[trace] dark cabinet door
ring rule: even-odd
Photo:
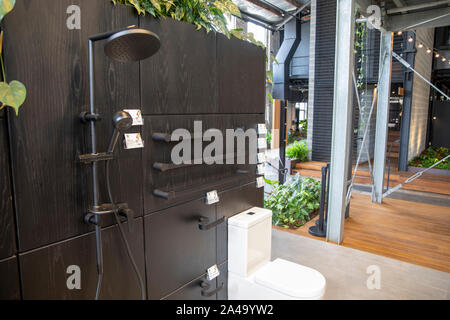
[[[14,256],[0,261],[0,300],[17,300],[21,298],[20,295],[19,272],[18,269],[17,257]]]
[[[233,37],[230,40],[221,34],[217,34],[217,70],[218,104],[220,113],[259,113],[263,114],[265,110],[265,50],[250,43]]]
[[[223,287],[217,294],[217,299],[220,300],[228,300],[228,264],[229,263],[225,262],[218,266],[219,268],[220,274],[216,279],[216,285],[219,286],[223,286]]]
[[[217,293],[225,290],[225,285],[221,286],[219,291],[216,284],[217,280],[213,279],[212,281],[208,281],[205,275],[199,278],[192,281],[186,285],[175,292],[164,298],[164,300],[217,300]]]
[[[0,260],[4,259],[13,255],[16,251],[14,219],[13,214],[11,189],[9,165],[9,152],[7,142],[7,137],[6,120],[1,118],[0,119],[0,231]]]
[[[90,233],[85,235],[54,244],[22,254],[20,256],[24,299],[94,299],[97,285],[96,243],[94,234]],[[125,246],[120,236],[117,225],[102,229],[104,265],[104,271],[100,299],[140,299],[141,293],[136,275],[127,254]],[[142,218],[138,218],[133,223],[131,232],[128,232],[128,222],[123,225],[124,229],[135,259],[142,276],[145,277],[143,231]],[[67,282],[74,284],[75,278],[68,278],[76,275],[70,266],[79,266],[81,289],[68,289]]]
[[[146,116],[144,130],[145,145],[143,162],[145,174],[145,214],[166,208],[173,205],[204,196],[205,192],[216,189],[222,190],[254,181],[256,165],[249,165],[249,138],[246,138],[245,153],[246,159],[245,164],[229,163],[217,164],[200,164],[163,171],[158,170],[153,167],[156,163],[172,164],[172,152],[179,142],[155,141],[154,134],[162,134],[171,135],[176,129],[183,129],[193,137],[192,141],[187,141],[187,146],[191,146],[191,154],[189,159],[199,158],[204,161],[210,154],[207,150],[212,141],[202,141],[202,134],[210,129],[217,129],[221,134],[222,150],[216,149],[216,155],[220,154],[224,155],[236,153],[238,143],[236,138],[232,137],[234,141],[234,149],[227,151],[227,129],[235,130],[239,128],[246,130],[256,128],[257,124],[264,120],[263,115],[204,115],[198,116],[187,115],[183,116]],[[198,123],[201,127],[200,138],[194,138],[194,122]],[[170,195],[168,200],[154,195],[155,190],[163,191]],[[200,155],[194,155],[197,143],[200,147]]]
[[[204,222],[215,223],[215,205],[206,205],[202,199],[190,202],[145,216],[145,241],[148,294],[149,299],[160,299],[205,273],[208,268],[216,263],[216,226],[209,229],[201,230],[199,226],[200,218],[208,219]]]
[[[71,0],[18,0],[14,8],[4,19],[4,28],[8,30],[8,38],[18,40],[4,42],[4,52],[8,67],[6,71],[8,79],[18,79],[27,85],[27,97],[17,118],[10,109],[11,158],[14,164],[13,172],[16,194],[18,228],[20,250],[25,251],[85,233],[91,229],[81,221],[91,202],[91,193],[90,165],[80,165],[76,160],[77,154],[90,152],[90,138],[88,126],[81,124],[78,118],[80,112],[88,110],[89,101],[88,62],[88,36],[132,25],[138,25],[138,16],[125,6],[115,6],[109,1],[77,0],[76,4],[81,8],[82,29],[69,30],[66,25],[68,17],[67,8],[75,2]],[[115,62],[104,55],[103,43],[95,43],[95,83],[96,93],[95,100],[96,110],[104,119],[97,124],[97,143],[98,151],[106,150],[112,131],[111,117],[114,112],[123,108],[131,108],[140,106],[139,83],[139,63],[129,64]],[[121,184],[113,183],[117,201],[128,201],[136,213],[140,214],[142,201],[139,179],[140,175],[134,171],[141,166],[140,151],[129,151],[128,156],[133,157],[120,164],[120,170],[113,171],[120,176]],[[103,190],[102,201],[106,201]]]
[[[220,194],[220,200],[217,204],[217,217],[219,218],[224,216],[228,218],[243,211],[255,206],[259,207],[263,207],[263,196],[264,188],[256,188],[256,182],[253,182],[241,187],[230,190],[228,190]],[[228,231],[226,222],[217,227],[217,262],[221,263],[227,259]]]
[[[141,27],[148,29],[156,33],[161,38],[161,48],[154,56],[141,62],[141,79],[142,109],[144,114],[183,114],[216,113],[217,109],[216,62],[216,52],[215,33],[211,31],[208,35],[204,30],[196,30],[195,26],[188,23],[175,23],[170,19],[146,19],[141,19]]]

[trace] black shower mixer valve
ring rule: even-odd
[[[132,230],[132,226],[134,219],[134,211],[128,207],[128,203],[121,203],[114,205],[110,203],[106,203],[99,206],[89,208],[89,211],[84,218],[84,221],[89,224],[93,224],[96,225],[95,216],[101,217],[106,215],[111,214],[117,213],[120,217],[125,217],[128,222],[128,229],[130,233]]]

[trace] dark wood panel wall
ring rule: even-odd
[[[111,119],[114,112],[126,108],[143,110],[144,126],[131,128],[128,132],[141,132],[145,142],[144,149],[125,150],[121,145],[111,166],[113,193],[117,202],[127,202],[136,214],[132,229],[127,235],[141,272],[146,276],[148,297],[154,299],[188,297],[201,297],[201,287],[192,284],[203,279],[207,268],[217,262],[224,274],[211,285],[210,291],[226,279],[226,222],[209,231],[199,230],[199,217],[206,217],[211,221],[230,216],[255,205],[262,205],[262,189],[257,189],[255,183],[255,165],[202,165],[161,173],[152,168],[155,162],[170,161],[171,144],[152,141],[153,132],[170,132],[177,128],[192,129],[194,120],[201,120],[205,130],[209,128],[256,128],[256,124],[264,122],[264,100],[265,64],[264,51],[246,42],[196,30],[194,26],[169,19],[160,20],[137,16],[132,8],[113,4],[107,0],[29,0],[17,2],[13,11],[5,17],[3,27],[5,31],[4,55],[8,80],[18,79],[27,86],[27,98],[18,118],[10,110],[7,115],[0,114],[0,280],[0,298],[50,299],[90,299],[94,297],[97,278],[94,234],[92,227],[85,224],[83,218],[92,199],[91,168],[76,161],[76,155],[90,151],[88,126],[79,123],[78,114],[88,109],[89,99],[88,64],[88,36],[136,24],[157,33],[161,39],[161,50],[154,56],[139,63],[118,63],[105,57],[102,42],[95,43],[95,105],[102,118],[97,124],[97,150],[106,150],[113,129]],[[139,288],[116,225],[111,220],[105,219],[103,233],[105,271],[101,299],[139,298]],[[67,289],[68,268],[71,264],[79,266],[81,271],[81,289]],[[80,6],[81,29],[67,29],[67,8],[72,5]],[[204,205],[204,193],[217,188],[224,200],[213,206]],[[101,165],[99,170],[101,202],[107,202],[104,171]],[[152,192],[157,189],[176,192],[176,198],[167,200],[155,197]],[[226,288],[213,298],[226,298]]]

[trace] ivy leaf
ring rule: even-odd
[[[14,0],[0,0],[0,23],[6,14],[7,14],[13,9],[16,1]]]
[[[15,111],[17,116],[20,107],[25,100],[26,96],[26,89],[24,85],[19,81],[13,80],[8,84],[5,82],[0,82],[0,101],[5,105],[12,107]]]

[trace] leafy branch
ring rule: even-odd
[[[15,79],[8,84],[6,80],[6,77],[2,52],[3,42],[3,30],[0,34],[0,61],[2,73],[2,82],[0,82],[0,103],[1,101],[0,110],[1,110],[7,106],[12,107],[15,111],[17,116],[19,109],[24,102],[26,97],[26,90],[25,85]],[[9,13],[13,9],[15,4],[15,0],[0,0],[0,23],[5,15]]]

